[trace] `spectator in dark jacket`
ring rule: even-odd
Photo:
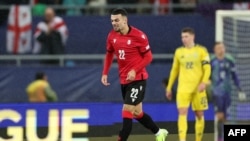
[[[38,23],[34,36],[35,38],[35,42],[34,46],[33,53],[48,54],[46,55],[57,54],[64,54],[64,50],[68,36],[68,30],[66,25],[64,21],[61,17],[55,15],[55,13],[53,9],[51,8],[46,8],[44,18],[45,19]]]

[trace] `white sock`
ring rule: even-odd
[[[160,128],[159,131],[154,135],[156,136],[160,135]]]

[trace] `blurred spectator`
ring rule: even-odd
[[[137,13],[149,13],[147,14],[152,13],[152,9],[150,8],[143,8],[139,7],[137,10]],[[153,3],[151,2],[155,0],[140,0],[138,2],[138,4],[142,4],[140,5],[145,4],[151,4]]]
[[[35,76],[35,80],[33,81],[27,86],[26,91],[27,94],[29,99],[29,102],[53,102],[57,101],[57,96],[56,92],[52,89],[48,81],[48,79],[45,73],[41,72],[37,72]]]
[[[199,0],[173,0],[173,3],[176,4],[181,4],[182,8],[175,8],[173,9],[174,13],[187,13],[194,12],[195,8],[196,7],[188,7],[187,4],[190,4],[188,5],[193,4],[193,5],[197,4],[197,1]]]
[[[46,9],[46,5],[42,3],[38,3],[34,4],[34,6],[32,8],[32,16],[43,16]]]
[[[242,0],[236,0],[238,1],[234,2],[233,7],[234,10],[248,10],[250,7],[250,3],[246,2],[245,2]]]
[[[86,5],[87,1],[85,0],[63,0],[63,5],[67,6],[71,6],[73,7],[66,10],[66,15],[74,16],[81,15],[82,15],[82,13],[81,9],[77,8],[74,7],[77,6],[81,6]]]
[[[91,13],[96,13],[100,15],[104,15],[105,13],[105,8],[103,7],[107,5],[107,1],[105,0],[89,0],[88,4],[91,8],[91,12],[90,10]]]
[[[184,5],[188,4],[192,4],[195,5],[197,2],[197,0],[180,0],[180,3]],[[185,7],[187,8],[182,8],[182,11],[185,12],[194,12],[194,9],[196,8],[192,7],[194,8]]]
[[[164,7],[159,7],[161,6],[169,4],[170,1],[168,0],[150,0],[151,3],[154,4],[154,8],[153,13],[156,15],[163,15],[167,13],[168,13],[168,8]]]
[[[62,0],[33,0],[34,2],[33,1],[34,5],[38,4],[38,6],[43,5],[43,6],[46,5],[46,6],[51,5],[61,5],[62,4]],[[60,15],[64,13],[64,10],[62,9],[55,9],[56,13]]]
[[[64,54],[64,50],[68,36],[68,30],[66,25],[64,21],[61,17],[57,16],[52,8],[48,7],[45,11],[44,20],[38,23],[34,36],[35,38],[35,43],[33,51],[33,53],[48,54]],[[51,60],[47,63],[51,62],[51,63],[55,62]]]

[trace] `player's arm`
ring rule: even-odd
[[[240,92],[241,90],[240,83],[238,75],[236,72],[236,66],[234,61],[232,61],[231,64],[231,68],[230,72],[231,70],[231,75],[235,85],[238,89]]]
[[[113,61],[114,53],[114,49],[111,42],[111,34],[110,32],[107,38],[106,47],[106,53],[104,63],[102,74],[103,75],[108,75],[109,70]]]
[[[47,27],[47,25],[45,23],[42,22],[38,23],[38,24],[36,28],[34,36],[37,41],[42,42],[46,41],[47,37],[48,37],[45,31],[45,30]]]
[[[105,57],[104,63],[103,70],[102,74],[104,75],[108,75],[109,70],[113,61],[113,57],[114,55],[112,51],[107,51]]]
[[[107,80],[108,73],[110,69],[111,65],[113,61],[114,54],[114,50],[112,45],[110,41],[110,33],[108,36],[107,43],[106,51],[107,49],[106,53],[104,63],[102,74],[101,82],[106,86],[110,85],[109,84]]]
[[[231,75],[235,85],[237,87],[238,91],[238,97],[240,101],[242,101],[246,100],[246,95],[244,91],[243,93],[242,87],[241,89],[239,78],[237,73],[236,68],[235,62],[233,58],[231,58],[231,64],[230,62],[231,67],[230,72],[231,70]]]
[[[153,59],[152,54],[149,43],[147,36],[143,33],[142,33],[140,34],[139,34],[136,40],[137,40],[136,44],[137,44],[139,52],[141,55],[143,59],[140,63],[135,65],[132,69],[133,70],[137,73],[143,69],[144,68],[151,63],[152,59]]]
[[[166,90],[167,92],[171,92],[172,88],[177,77],[179,73],[179,66],[180,68],[177,56],[178,55],[177,52],[177,50],[174,55],[174,57],[172,67],[170,72],[170,76],[168,82],[168,86],[167,84]]]
[[[138,72],[144,68],[149,64],[150,64],[153,58],[152,56],[152,52],[149,50],[145,51],[147,52],[142,53],[143,60],[138,64],[134,67],[132,68],[134,69],[136,73]]]
[[[202,83],[206,84],[207,85],[208,85],[210,81],[211,69],[210,58],[208,53],[206,49],[204,49],[202,55],[202,60],[201,60],[203,72]]]

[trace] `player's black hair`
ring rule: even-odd
[[[45,73],[43,72],[37,72],[35,75],[35,80],[40,80],[44,79],[45,75]]]
[[[186,28],[183,28],[181,32],[184,33],[189,33],[194,35],[195,34],[195,30],[193,28],[189,27],[184,27]]]
[[[116,15],[121,14],[123,16],[128,16],[128,14],[126,10],[122,8],[115,8],[117,9],[113,9],[111,12],[111,15]]]

